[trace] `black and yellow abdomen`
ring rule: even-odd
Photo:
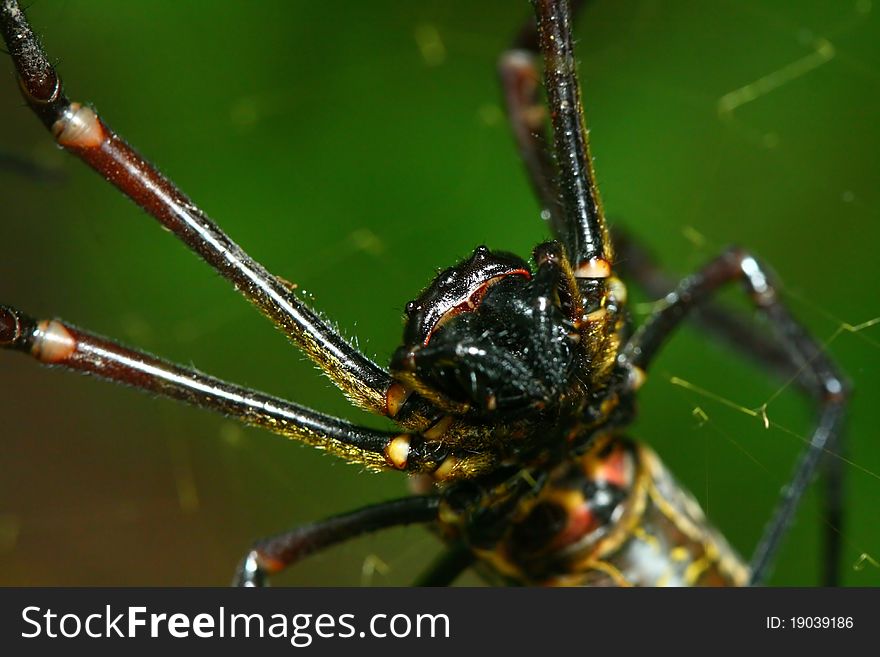
[[[711,527],[697,501],[675,481],[656,455],[649,447],[613,435],[600,438],[589,452],[558,465],[536,495],[521,497],[508,525],[491,546],[481,545],[472,548],[488,577],[526,585],[559,586],[743,586],[749,582],[749,569],[719,533]],[[459,533],[451,525],[449,531]]]

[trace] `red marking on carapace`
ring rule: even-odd
[[[472,312],[478,307],[490,287],[507,276],[514,275],[524,276],[527,280],[531,278],[531,272],[525,269],[517,269],[489,279],[480,284],[478,287],[470,291],[468,295],[460,300],[443,313],[431,329],[423,343],[426,346],[435,332],[446,322],[456,316],[464,312]]]

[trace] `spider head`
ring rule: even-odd
[[[564,277],[558,261],[546,253],[562,253],[557,244],[552,243],[536,249],[537,270],[533,273],[526,262],[514,255],[478,247],[470,258],[440,273],[422,294],[408,305],[404,343],[392,357],[391,370],[397,379],[447,411],[478,414],[503,413],[509,414],[548,408],[559,402],[569,387],[578,358],[576,341],[571,336],[574,330],[565,307]]]

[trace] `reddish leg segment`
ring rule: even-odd
[[[349,461],[377,469],[395,469],[413,472],[434,472],[448,452],[417,434],[401,434],[360,427],[275,397],[214,378],[192,369],[170,363],[145,353],[127,348],[107,339],[84,331],[58,320],[36,320],[16,309],[0,305],[0,347],[25,353],[45,364],[82,372],[226,415],[249,425],[263,427],[273,432],[328,451]]]
[[[779,502],[752,557],[752,584],[760,584],[765,580],[775,554],[805,491],[815,476],[824,454],[833,455],[841,435],[848,392],[846,384],[832,361],[791,315],[780,299],[768,271],[750,253],[732,247],[694,275],[684,280],[677,289],[665,297],[665,305],[648,319],[631,338],[620,357],[623,364],[642,370],[646,369],[670,335],[689,314],[703,306],[721,288],[729,283],[741,281],[754,305],[764,313],[775,328],[780,345],[788,352],[790,363],[805,374],[799,375],[800,384],[809,391],[818,404],[818,418],[809,444],[797,462],[792,480],[783,488]],[[825,575],[827,585],[835,584],[840,547],[840,518],[838,505],[832,505],[831,521],[834,531],[827,535],[828,566]],[[832,481],[832,493],[840,488],[840,470],[836,467],[829,470]]]
[[[60,146],[77,156],[152,216],[202,258],[285,332],[294,343],[306,353],[353,402],[378,414],[396,416],[402,394],[387,372],[351,346],[328,324],[296,297],[293,291],[247,254],[170,181],[105,124],[91,108],[68,100],[60,79],[15,0],[0,0],[0,28],[19,75],[20,88],[27,103],[51,132]],[[431,410],[427,403],[409,405],[410,413],[395,418],[406,426],[422,428]]]

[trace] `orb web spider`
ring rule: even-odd
[[[574,64],[569,6],[561,0],[535,0],[536,23],[525,27],[501,61],[500,73],[514,133],[555,240],[535,247],[533,266],[516,256],[478,247],[470,258],[441,273],[408,308],[403,346],[395,352],[388,372],[362,355],[298,298],[292,289],[249,257],[171,183],[106,126],[90,108],[67,100],[59,79],[15,1],[2,0],[2,35],[17,67],[25,99],[62,147],[77,155],[158,220],[227,279],[292,339],[355,404],[396,421],[402,431],[389,432],[363,428],[138,352],[56,320],[39,321],[10,306],[0,309],[0,344],[50,364],[77,370],[199,406],[310,444],[371,468],[400,470],[411,474],[415,495],[301,527],[256,544],[239,569],[235,582],[249,586],[323,547],[369,531],[407,523],[430,523],[450,546],[449,553],[428,571],[421,583],[446,584],[472,563],[491,580],[522,583],[615,585],[638,584],[741,585],[763,581],[786,528],[825,451],[838,441],[846,396],[844,381],[818,344],[803,331],[780,302],[768,271],[749,253],[732,248],[680,284],[644,324],[632,332],[626,309],[626,289],[616,274],[626,273],[655,295],[671,289],[647,256],[623,235],[609,236],[592,168]],[[623,438],[620,430],[633,418],[633,398],[662,342],[691,313],[711,330],[796,382],[819,403],[819,416],[809,449],[803,453],[749,565],[742,562],[648,448]],[[777,333],[769,338],[708,301],[719,287],[740,280],[753,304],[768,316]],[[826,582],[834,583],[838,533],[829,533]],[[548,113],[541,100],[538,61],[543,57]],[[839,471],[828,468],[832,492],[839,487]],[[548,114],[553,131],[552,146],[544,131]],[[832,511],[831,526],[839,527],[839,510]]]

